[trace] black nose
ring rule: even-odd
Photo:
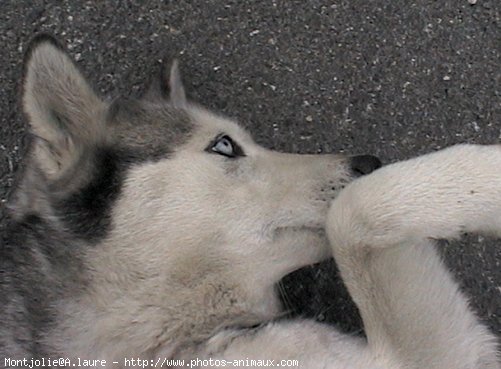
[[[370,155],[357,155],[359,156],[354,156],[350,158],[351,162],[350,163],[352,172],[357,176],[361,176],[366,175],[381,167],[382,165],[381,161],[377,157]]]

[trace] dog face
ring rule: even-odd
[[[87,285],[57,303],[60,317],[57,328],[47,339],[59,347],[59,351],[94,355],[113,344],[113,355],[130,354],[132,347],[143,353],[160,349],[170,354],[182,346],[208,337],[220,328],[237,324],[255,324],[274,317],[281,311],[273,287],[286,273],[328,257],[324,223],[329,203],[343,186],[357,176],[371,171],[380,165],[378,160],[370,156],[349,157],[334,155],[296,155],[273,152],[255,144],[249,134],[233,121],[216,115],[186,100],[177,65],[173,63],[169,78],[164,78],[141,99],[117,99],[111,102],[104,101],[95,94],[68,56],[52,39],[41,37],[33,43],[26,60],[23,104],[34,136],[29,162],[14,201],[14,214],[19,219],[34,214],[58,224],[62,232],[86,246],[80,252]]]

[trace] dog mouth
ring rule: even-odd
[[[293,234],[303,234],[308,233],[313,234],[322,235],[326,237],[325,229],[325,225],[315,224],[311,224],[307,225],[300,225],[282,226],[278,227],[273,230],[273,238],[278,238],[286,234],[290,235]]]
[[[309,225],[296,225],[286,226],[276,227],[275,232],[287,231],[298,232],[322,231],[326,230],[324,225],[316,224],[313,224]]]

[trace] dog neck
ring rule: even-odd
[[[205,341],[221,330],[230,327],[255,325],[274,318],[278,309],[263,309],[262,313],[254,306],[249,305],[240,290],[219,276],[207,275],[195,284],[186,287],[172,281],[167,282],[159,277],[155,289],[148,285],[141,285],[140,281],[145,279],[144,274],[128,277],[108,275],[97,283],[92,283],[92,287],[78,299],[63,302],[60,307],[61,314],[64,318],[54,331],[50,338],[57,347],[58,352],[74,355],[78,357],[103,358],[110,362],[133,356],[144,358],[166,357],[171,358]]]

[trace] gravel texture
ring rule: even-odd
[[[462,142],[497,143],[501,137],[501,2],[497,0],[341,1],[235,1],[79,1],[67,0],[25,1],[3,0],[0,5],[0,86],[0,197],[4,203],[25,150],[25,123],[19,108],[19,91],[23,53],[30,38],[38,32],[51,32],[66,45],[103,96],[137,95],[145,88],[147,80],[156,73],[158,59],[180,57],[186,85],[192,98],[214,109],[236,118],[251,131],[259,143],[278,150],[305,153],[330,152],[366,153],[377,154],[386,164]],[[489,239],[469,236],[467,242],[444,244],[443,254],[481,317],[501,336],[501,248]],[[360,321],[341,284],[332,262],[293,273],[284,280],[287,299],[297,313],[336,324],[349,331],[360,331]]]

